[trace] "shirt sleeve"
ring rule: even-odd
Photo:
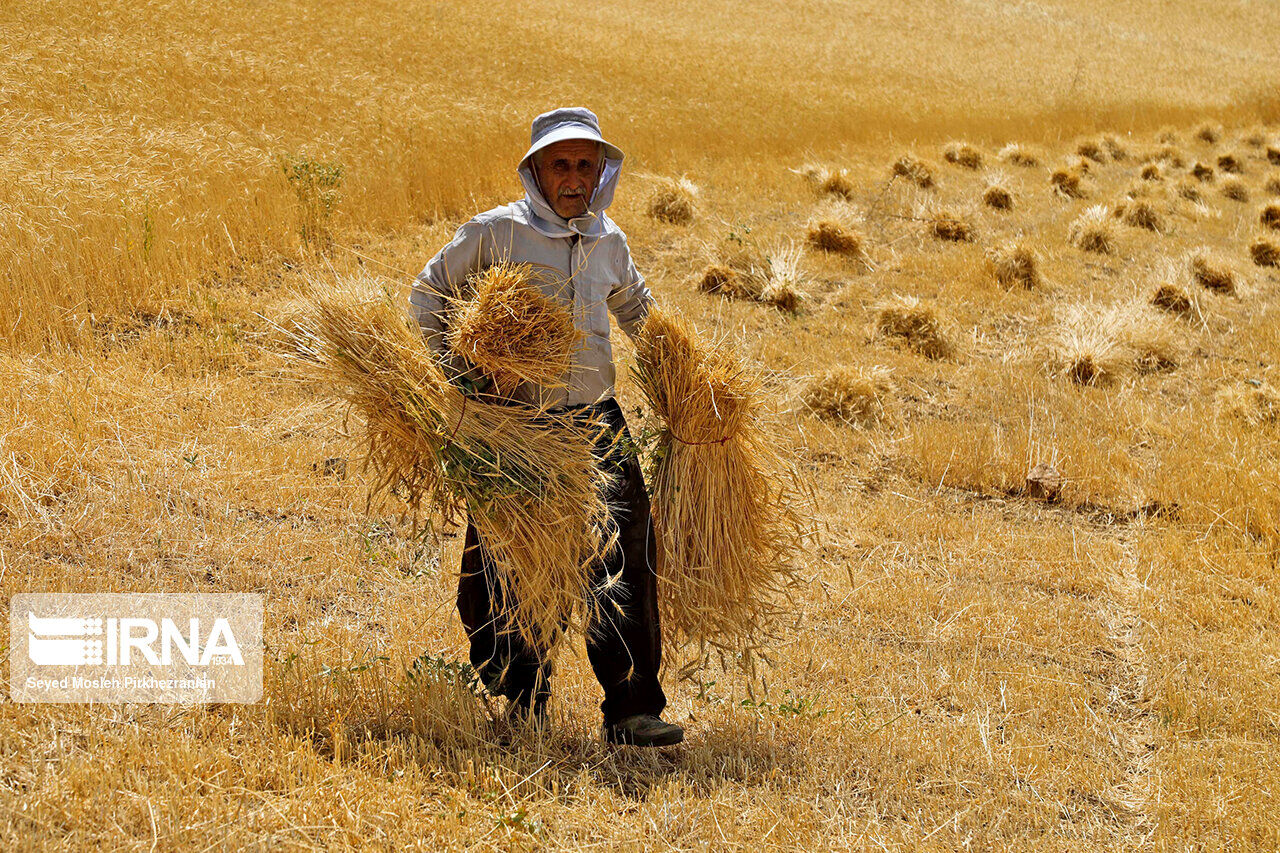
[[[655,302],[643,278],[639,273],[631,257],[625,235],[620,233],[614,259],[615,268],[618,272],[618,283],[613,289],[607,299],[608,306],[622,330],[633,340]]]
[[[412,286],[409,298],[410,313],[418,324],[431,348],[448,362],[452,362],[445,336],[448,304],[458,293],[458,288],[470,274],[481,268],[485,226],[476,218],[458,228],[453,240],[440,250],[417,276]]]

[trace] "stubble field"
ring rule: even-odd
[[[759,849],[1276,849],[1280,739],[1280,377],[1280,206],[1280,119],[1273,39],[1280,12],[1258,4],[793,3],[600,5],[429,3],[230,4],[216,13],[195,4],[50,3],[0,9],[0,591],[249,591],[267,596],[268,679],[262,704],[212,707],[0,705],[0,838],[6,848]],[[818,539],[804,559],[808,585],[761,686],[720,670],[665,684],[686,744],[656,753],[609,749],[598,740],[598,687],[578,643],[561,657],[550,734],[501,746],[484,704],[452,678],[467,649],[451,600],[461,537],[415,542],[392,502],[369,507],[344,412],[322,388],[294,379],[283,357],[308,277],[373,273],[400,289],[465,219],[517,194],[514,169],[534,113],[565,103],[590,105],[629,159],[613,210],[658,301],[729,337],[770,372],[786,442],[816,490]],[[660,222],[650,204],[686,200],[664,177],[696,185],[691,222]],[[1025,477],[1039,463],[1061,476],[1053,499],[1035,496]],[[351,457],[344,478],[325,472],[332,457]],[[629,412],[640,402],[625,380],[619,393]]]

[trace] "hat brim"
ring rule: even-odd
[[[549,132],[528,149],[521,162],[525,162],[538,151],[558,142],[569,140],[587,140],[597,142],[604,146],[606,159],[611,159],[620,161],[625,157],[621,149],[603,139],[599,134],[579,125],[561,127]]]

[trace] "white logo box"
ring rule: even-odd
[[[10,694],[14,702],[113,703],[253,703],[262,696],[263,647],[262,640],[263,595],[247,593],[137,593],[24,593],[13,595],[10,605]]]

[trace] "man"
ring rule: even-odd
[[[463,226],[418,276],[410,297],[411,309],[426,337],[455,376],[466,375],[468,365],[449,353],[444,338],[449,300],[468,275],[500,261],[533,264],[542,291],[568,308],[585,339],[560,387],[518,389],[513,398],[596,416],[609,426],[596,451],[599,463],[615,477],[607,498],[618,530],[618,546],[594,567],[593,589],[609,578],[621,579],[600,593],[597,622],[587,639],[588,658],[603,690],[604,737],[610,742],[647,746],[671,745],[683,740],[683,729],[658,718],[666,702],[658,677],[661,658],[655,567],[656,545],[646,490],[621,409],[612,396],[615,374],[610,341],[609,310],[626,333],[632,336],[648,314],[653,299],[633,264],[624,233],[604,214],[614,195],[624,153],[601,137],[597,117],[585,108],[563,108],[539,115],[532,124],[531,145],[517,168],[526,198],[478,215]],[[552,665],[543,650],[530,647],[511,631],[492,606],[506,591],[473,525],[467,525],[457,604],[471,643],[470,660],[492,693],[509,697],[515,717],[543,721]]]

